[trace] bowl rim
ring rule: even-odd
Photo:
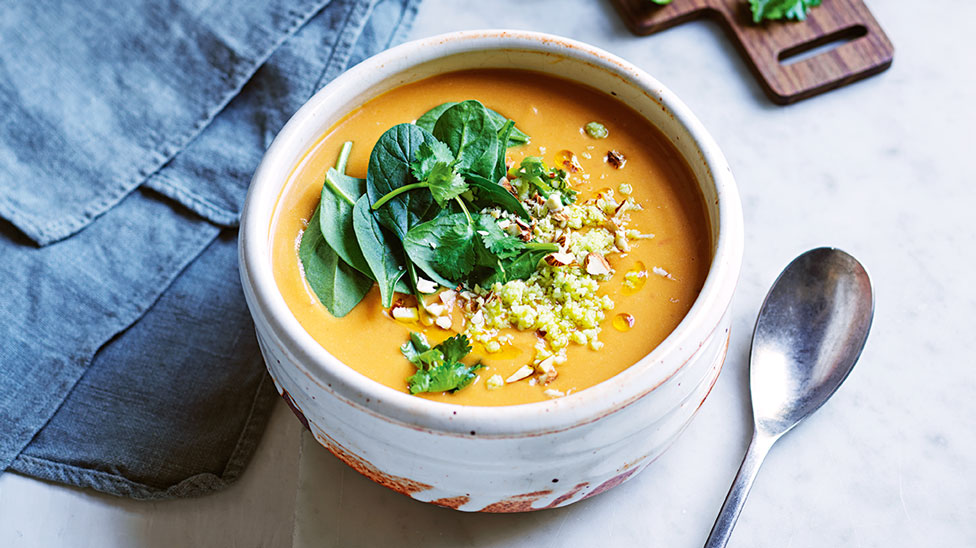
[[[646,72],[627,61],[594,46],[555,35],[529,31],[492,29],[452,32],[408,42],[375,55],[352,67],[314,94],[285,124],[266,152],[251,181],[241,218],[239,241],[240,274],[249,306],[257,327],[263,321],[306,378],[347,403],[377,417],[415,429],[452,436],[505,437],[533,436],[581,426],[617,411],[647,395],[684,367],[684,362],[654,387],[639,382],[645,373],[671,355],[693,345],[694,353],[720,324],[730,305],[741,267],[744,235],[741,205],[731,169],[711,135],[678,97]],[[441,58],[484,50],[513,50],[548,53],[593,65],[621,78],[661,105],[689,135],[696,146],[703,166],[710,172],[717,198],[717,223],[712,262],[701,291],[691,308],[671,334],[645,357],[611,378],[573,394],[545,401],[497,407],[459,405],[428,400],[380,384],[339,361],[308,334],[291,312],[278,289],[271,269],[270,230],[280,191],[293,167],[293,150],[307,138],[317,116],[329,111],[326,103],[337,94],[367,87],[362,83],[376,78],[374,72],[397,67],[377,83],[411,68]]]

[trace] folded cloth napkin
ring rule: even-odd
[[[403,39],[420,0],[148,0],[71,2],[54,0],[0,2],[0,469],[125,496],[148,499],[199,495],[221,488],[238,477],[257,444],[276,395],[260,356],[238,279],[235,230],[249,178],[276,132],[309,96],[349,66]]]

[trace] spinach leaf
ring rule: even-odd
[[[363,195],[355,204],[352,218],[356,241],[369,268],[379,287],[382,304],[386,309],[392,305],[394,291],[409,293],[409,288],[403,279],[406,270],[400,242],[384,230],[371,212],[368,197]]]
[[[437,121],[444,112],[459,103],[453,102],[447,102],[433,108],[416,120],[416,125],[432,132]],[[529,136],[515,126],[509,136],[506,148],[528,143],[531,140]],[[507,120],[505,116],[489,108],[488,113],[491,122],[499,133]]]
[[[457,171],[474,173],[486,177],[492,176],[497,156],[497,130],[490,119],[486,109],[479,101],[469,100],[457,104],[446,110],[438,119],[432,132],[433,136],[447,145],[455,157]]]
[[[506,157],[507,147],[497,146],[497,153],[498,155],[495,164],[492,176],[492,180],[499,181],[507,174]],[[507,142],[514,127],[514,122],[508,119],[504,124],[502,128],[498,133],[498,143]]]
[[[342,260],[367,276],[372,277],[371,270],[357,241],[353,223],[353,208],[357,199],[365,193],[366,181],[340,173],[331,167],[327,172],[321,195],[319,210],[319,217],[321,232],[329,246],[337,253]]]
[[[371,153],[367,173],[366,189],[370,202],[374,204],[382,197],[398,188],[417,183],[411,171],[411,165],[421,145],[435,146],[436,139],[429,132],[411,124],[399,124],[386,131],[380,138]],[[408,191],[393,197],[383,208],[376,210],[379,222],[394,233],[399,239],[403,239],[410,228],[428,219],[438,209],[429,191],[417,192]]]
[[[307,282],[320,301],[334,317],[339,318],[349,313],[363,298],[372,286],[373,281],[364,276],[341,260],[336,252],[329,246],[321,232],[319,217],[318,206],[303,233],[299,247],[299,258],[302,264]]]
[[[439,217],[411,228],[403,240],[404,247],[410,260],[418,266],[435,281],[446,287],[453,287],[471,271],[475,261],[474,238],[475,233],[466,213],[456,213]]]
[[[432,132],[437,121],[444,112],[458,103],[456,102],[445,102],[431,109],[421,116],[415,123],[420,127],[430,132]]]
[[[530,137],[522,131],[514,126],[511,133],[508,137],[507,143],[509,147],[528,143],[530,141]],[[508,119],[501,114],[493,110],[489,109],[489,115],[500,134],[502,128]]]
[[[469,175],[467,181],[474,197],[472,201],[479,209],[490,207],[497,207],[517,215],[528,221],[531,217],[521,201],[501,185],[477,176]]]

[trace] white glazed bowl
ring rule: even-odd
[[[381,484],[420,500],[467,511],[510,512],[563,506],[604,491],[627,480],[662,453],[690,421],[716,380],[727,352],[731,303],[744,249],[741,205],[729,166],[713,140],[686,106],[659,82],[626,61],[591,46],[555,36],[528,32],[495,30],[452,33],[403,44],[362,62],[319,91],[294,115],[273,142],[253,178],[242,217],[239,243],[241,279],[266,363],[280,393],[321,444],[353,468]],[[294,165],[319,136],[345,114],[383,91],[436,74],[462,69],[491,67],[527,69],[571,79],[612,94],[647,118],[667,136],[694,171],[705,200],[711,228],[713,260],[701,294],[677,329],[644,359],[609,380],[560,399],[507,407],[472,407],[433,402],[388,388],[345,366],[318,344],[300,325],[279,293],[272,273],[270,225],[278,195]]]

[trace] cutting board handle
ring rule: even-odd
[[[862,0],[825,0],[822,5],[811,10],[806,21],[753,23],[748,3],[743,0],[674,0],[671,4],[660,7],[648,0],[613,0],[630,29],[637,34],[649,34],[701,16],[717,18],[728,31],[769,97],[778,104],[788,104],[881,72],[891,65],[894,51],[891,43]]]

